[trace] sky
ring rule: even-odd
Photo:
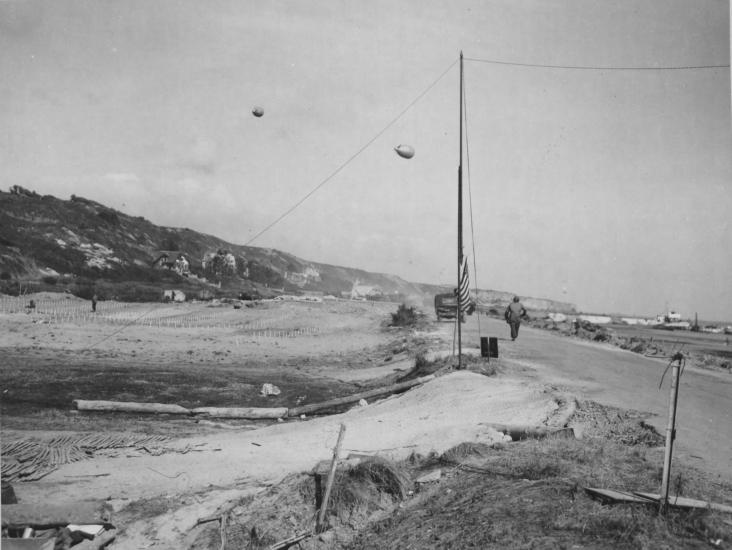
[[[456,280],[457,170],[459,162],[459,53],[465,53],[464,235],[473,284],[486,288],[573,302],[583,311],[654,315],[669,309],[711,320],[732,319],[732,135],[729,68],[658,70],[613,70],[608,67],[673,67],[730,65],[730,4],[721,0],[629,0],[625,2],[538,0],[404,0],[400,2],[349,0],[175,0],[79,1],[0,0],[0,163],[4,188],[16,184],[61,198],[77,194],[162,225],[187,227],[237,243],[276,248],[308,260],[395,274],[413,282],[450,283]],[[595,71],[496,64],[487,60],[527,64],[600,67]],[[393,153],[396,145],[410,144],[417,153],[409,161]],[[263,234],[258,234],[316,188],[309,198]],[[250,114],[254,105],[265,109],[260,119]]]

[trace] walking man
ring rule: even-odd
[[[506,321],[510,327],[512,342],[518,337],[521,320],[526,314],[526,310],[520,302],[519,296],[514,296],[513,300],[506,309],[504,314]]]

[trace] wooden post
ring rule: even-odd
[[[662,483],[660,494],[660,503],[659,512],[664,515],[667,511],[668,503],[669,485],[672,456],[673,443],[675,439],[675,422],[677,407],[680,368],[683,358],[680,354],[676,354],[672,360],[676,363],[673,366],[671,387],[670,392],[669,417],[667,426]]]
[[[326,487],[325,493],[318,516],[316,526],[316,532],[321,532],[323,527],[329,499],[333,484],[337,465],[338,456],[346,428],[345,424],[341,424],[336,446],[334,447],[332,460]]]

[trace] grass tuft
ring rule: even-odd
[[[403,467],[393,462],[380,457],[373,457],[342,472],[337,473],[330,504],[328,510],[340,518],[348,518],[358,511],[367,515],[376,510],[383,509],[394,502],[404,499],[412,484],[409,476]]]
[[[459,463],[463,461],[467,458],[473,457],[486,458],[491,452],[491,447],[485,443],[467,442],[463,442],[454,447],[450,448],[441,455],[441,460],[450,463]]]

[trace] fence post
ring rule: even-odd
[[[678,397],[680,369],[683,357],[679,352],[671,359],[674,363],[672,371],[672,379],[670,392],[669,415],[668,423],[666,433],[666,440],[664,456],[664,462],[659,511],[662,515],[667,512],[670,474],[673,444],[676,435],[675,424]]]

